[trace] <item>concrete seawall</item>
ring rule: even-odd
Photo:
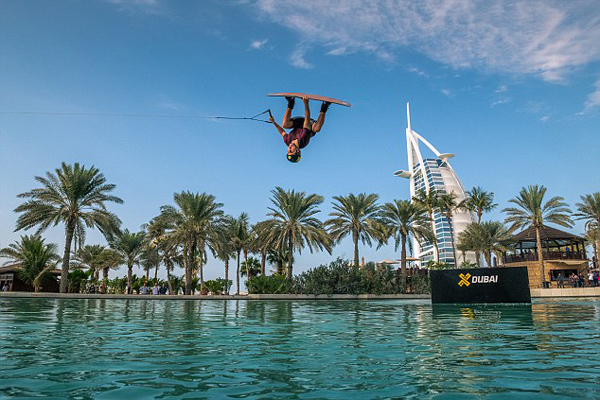
[[[427,294],[370,295],[368,294],[358,295],[308,295],[286,294],[259,294],[237,295],[206,295],[202,296],[198,295],[187,296],[183,295],[136,295],[114,294],[81,294],[69,293],[65,294],[55,293],[10,292],[0,293],[0,298],[49,298],[72,299],[116,299],[120,300],[124,299],[135,300],[238,300],[400,300],[429,299],[431,295]]]
[[[586,288],[565,288],[539,289],[531,289],[531,294],[532,298],[570,298],[587,297],[591,297],[600,298],[600,287],[588,287]]]
[[[0,293],[0,298],[48,298],[71,299],[114,299],[121,300],[125,299],[134,300],[156,300],[160,301],[169,300],[277,300],[295,301],[300,300],[404,300],[427,299],[432,297],[428,294],[408,294],[374,295],[369,294],[357,295],[309,295],[287,294],[260,294],[238,295],[207,295],[203,296],[197,295],[188,296],[180,295],[135,295],[113,294],[80,294],[70,293],[66,294],[54,293],[8,292]],[[531,289],[531,294],[532,298],[596,298],[600,299],[600,287],[593,288],[575,288],[553,289]]]

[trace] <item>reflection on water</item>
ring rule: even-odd
[[[600,368],[600,301],[541,301],[529,306],[431,306],[427,301],[239,301],[192,301],[0,299],[0,396],[48,396],[60,398],[218,398],[222,397],[307,398],[431,398],[443,393],[448,398],[600,398],[598,372]]]

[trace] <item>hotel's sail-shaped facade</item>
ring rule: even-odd
[[[425,139],[411,128],[411,123],[409,106],[407,103],[407,116],[408,124],[406,130],[406,135],[408,159],[408,170],[395,171],[395,175],[409,180],[411,199],[420,191],[428,193],[432,191],[443,193],[455,193],[457,202],[465,199],[466,193],[455,171],[448,160],[455,155],[451,153],[441,153]],[[449,223],[440,212],[435,212],[434,217],[434,222],[440,261],[453,265],[460,264],[464,261],[462,253],[457,251],[456,255],[458,259],[456,264],[454,257]],[[422,265],[428,261],[437,259],[435,246],[430,241],[420,241],[413,238],[414,255],[421,260]],[[458,236],[468,225],[474,221],[474,217],[469,211],[455,211],[452,219],[455,241]],[[419,147],[419,141],[434,153],[435,158],[424,158]],[[466,253],[467,261],[475,262],[475,254]]]

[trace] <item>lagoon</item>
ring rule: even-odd
[[[330,398],[489,399],[529,398],[533,399],[600,398],[600,300],[536,300],[532,306],[432,306],[428,300],[346,301],[224,301],[176,300],[170,301],[86,299],[0,298],[0,398],[24,397],[76,398],[80,399],[277,398],[318,399]]]

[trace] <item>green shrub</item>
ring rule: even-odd
[[[476,268],[478,267],[477,264],[467,260],[461,263],[459,267],[461,269],[465,269]]]
[[[80,293],[84,289],[87,282],[91,275],[91,271],[84,271],[80,269],[74,269],[68,273],[68,293]]]
[[[246,286],[250,294],[283,294],[290,293],[290,286],[288,280],[284,276],[280,275],[264,276],[266,275],[260,275],[258,276],[252,277],[246,282]]]
[[[423,275],[419,274],[411,276],[410,288],[411,286],[411,293],[418,294],[430,294],[431,290],[430,278],[428,274]]]
[[[445,263],[442,262],[438,263],[432,260],[429,260],[426,265],[427,269],[432,270],[437,270],[450,269],[454,268],[449,264]]]
[[[405,289],[400,277],[400,272],[395,270],[391,266],[369,263],[364,267],[353,266],[347,261],[339,258],[328,265],[322,265],[296,276],[293,281],[293,293],[304,294],[391,294],[404,293]]]
[[[221,278],[217,278],[219,279],[205,281],[204,283],[204,287],[209,293],[214,294],[222,294],[226,292],[225,281],[225,280]],[[228,289],[233,284],[232,280],[228,280]]]

